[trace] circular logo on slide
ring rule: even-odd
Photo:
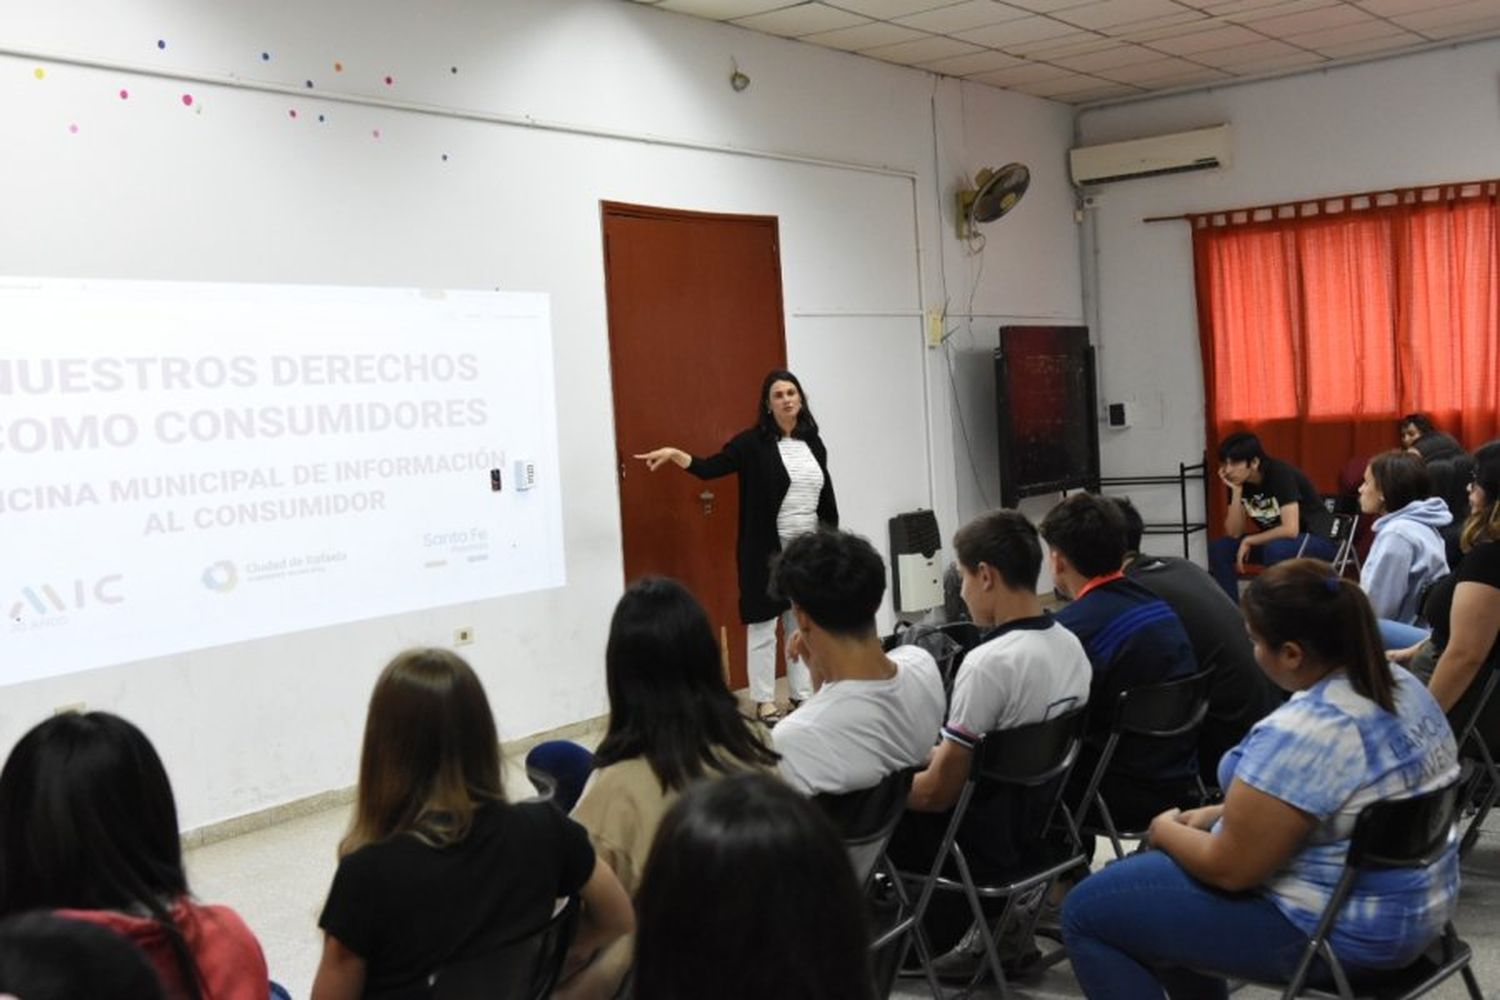
[[[238,581],[237,569],[234,563],[229,561],[221,561],[207,567],[202,574],[202,583],[207,589],[221,593],[226,593],[234,589]]]

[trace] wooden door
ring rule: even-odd
[[[625,573],[627,582],[649,574],[670,576],[686,584],[706,607],[717,636],[727,636],[733,688],[746,684],[744,630],[739,620],[735,549],[739,488],[734,476],[703,482],[670,464],[653,473],[629,456],[668,444],[700,456],[710,455],[756,419],[759,385],[766,371],[786,367],[777,226],[775,217],[713,215],[604,202],[603,215],[607,301]]]

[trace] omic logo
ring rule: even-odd
[[[234,589],[238,583],[237,569],[234,563],[229,561],[221,561],[207,567],[204,571],[201,578],[203,584],[207,589],[221,593],[226,593]]]
[[[29,610],[38,615],[45,615],[83,609],[91,604],[121,604],[126,599],[119,591],[123,576],[112,573],[92,581],[77,579],[60,589],[49,583],[23,587],[18,600],[10,607],[9,618],[16,620]]]

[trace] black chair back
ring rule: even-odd
[[[1213,667],[1189,676],[1170,681],[1127,689],[1119,695],[1113,729],[1123,734],[1167,738],[1185,735],[1200,726],[1207,713],[1209,688]]]
[[[432,1000],[540,1000],[551,995],[559,977],[566,954],[575,932],[579,906],[578,897],[569,897],[543,926],[525,937],[500,944],[479,954],[449,963],[429,976],[427,995]]]
[[[1459,783],[1454,782],[1442,788],[1405,799],[1373,803],[1361,810],[1351,837],[1347,864],[1357,868],[1398,868],[1425,867],[1436,863],[1453,839]]]
[[[840,794],[824,793],[814,796],[813,800],[835,826],[848,851],[857,878],[863,885],[872,877],[890,839],[905,810],[906,800],[917,768],[907,768],[887,775],[880,783],[870,788]]]
[[[1076,758],[1087,711],[1081,704],[1045,721],[993,732],[986,735],[977,748],[972,764],[971,775],[980,779],[1027,787],[1044,785],[1066,772]]]

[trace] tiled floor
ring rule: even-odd
[[[192,850],[187,857],[191,884],[199,899],[232,905],[247,921],[262,941],[274,977],[300,999],[308,996],[322,945],[316,921],[335,867],[335,848],[348,820],[348,808],[337,808]],[[1457,927],[1474,948],[1476,973],[1487,996],[1500,992],[1500,819],[1492,820],[1465,868]],[[1016,996],[1031,998],[1076,998],[1082,995],[1065,961],[1034,981],[1014,984]],[[506,760],[507,792],[514,798],[525,798],[532,791],[517,760]],[[894,997],[915,999],[929,996],[921,980],[899,981]],[[1466,995],[1457,978],[1431,996],[1451,999]],[[1248,987],[1235,996],[1257,999],[1274,995]],[[998,990],[980,990],[977,998],[999,997]]]

